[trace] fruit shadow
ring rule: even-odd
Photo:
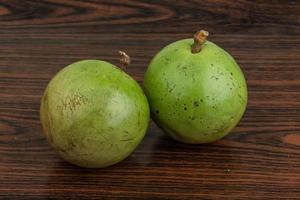
[[[234,164],[238,164],[241,162],[241,158],[239,154],[239,149],[236,144],[233,140],[235,136],[230,135],[220,140],[213,143],[203,144],[185,144],[174,140],[168,136],[158,127],[152,122],[146,137],[134,154],[130,157],[130,161],[142,167],[172,167],[176,168],[185,167],[206,167],[210,169],[218,169],[222,170],[224,169],[228,170],[230,166]]]
[[[228,176],[235,170],[239,170],[245,166],[238,149],[234,144],[231,137],[226,137],[219,141],[213,143],[197,145],[185,144],[175,141],[164,134],[162,130],[152,123],[144,139],[135,151],[126,159],[112,166],[101,169],[88,169],[77,167],[66,162],[61,159],[57,159],[57,161],[52,167],[50,174],[47,178],[47,182],[53,184],[55,181],[61,185],[66,185],[70,184],[75,187],[78,183],[78,187],[83,183],[86,185],[93,185],[99,187],[104,187],[108,185],[121,187],[125,184],[133,182],[136,178],[143,177],[147,180],[147,176],[164,176],[170,173],[178,173],[187,170],[195,173],[195,177],[210,176],[205,174],[209,173],[221,176],[226,180],[231,180]],[[151,174],[147,174],[150,170]]]

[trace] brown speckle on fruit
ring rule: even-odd
[[[211,76],[212,79],[218,80],[219,78],[215,76]]]

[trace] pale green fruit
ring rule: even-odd
[[[197,53],[191,53],[191,47],[193,44],[193,39],[185,39],[173,43],[162,49],[152,60],[146,73],[144,82],[145,92],[149,102],[152,117],[159,127],[160,127],[169,135],[176,140],[186,143],[206,143],[215,141],[227,135],[237,124],[241,118],[245,110],[247,103],[247,88],[244,76],[240,68],[233,58],[225,51],[214,43],[207,41],[202,44],[202,49]]]
[[[40,115],[43,128],[48,140],[55,150],[66,160],[78,166],[92,168],[100,168],[112,165],[126,158],[134,150],[144,137],[149,121],[149,109],[147,100],[142,90],[136,81],[124,72],[112,64],[103,61],[91,60],[86,60],[74,63],[61,70],[51,81],[47,87],[41,102]]]

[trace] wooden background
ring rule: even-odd
[[[117,198],[140,199],[300,199],[300,0],[234,0],[144,1],[102,1],[90,0],[86,1],[48,0],[0,0],[0,199],[106,199]],[[59,158],[50,147],[42,133],[39,118],[39,107],[41,95],[51,77],[59,70],[68,64],[81,59],[102,59],[118,64],[117,50],[123,50],[132,56],[132,64],[126,71],[141,83],[148,63],[153,55],[167,44],[179,39],[190,37],[198,30],[203,28],[211,32],[210,39],[230,52],[240,64],[246,76],[249,87],[249,105],[244,117],[232,134],[220,141],[206,145],[184,145],[169,139],[152,123],[145,139],[134,153],[126,160],[110,168],[93,170],[83,169],[70,165]]]

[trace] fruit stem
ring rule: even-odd
[[[131,60],[129,56],[129,54],[128,56],[125,52],[121,51],[118,51],[119,55],[120,55],[120,59],[121,69],[124,69],[130,64]]]
[[[200,52],[203,45],[206,41],[207,37],[209,36],[209,32],[204,30],[203,30],[196,32],[194,35],[194,42],[192,46],[192,53],[195,53],[193,54]]]

